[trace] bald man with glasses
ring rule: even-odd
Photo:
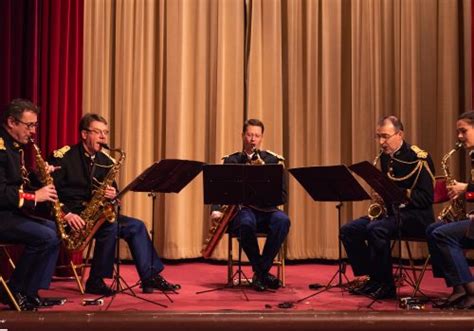
[[[401,233],[406,236],[417,237],[424,237],[425,231],[428,225],[435,221],[432,207],[434,195],[434,166],[430,155],[416,146],[408,144],[404,139],[403,124],[396,116],[386,116],[378,122],[375,136],[380,148],[379,158],[381,171],[400,188],[405,192],[405,201],[400,207]],[[372,219],[367,216],[354,220],[341,227],[340,238],[346,251],[355,276],[368,276],[368,280],[358,287],[351,290],[351,294],[371,296],[376,299],[386,299],[395,298],[396,293],[392,269],[391,240],[397,238],[398,232],[397,220],[393,206],[384,205],[385,210],[380,217]]]

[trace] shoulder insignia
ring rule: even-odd
[[[417,146],[416,145],[412,145],[411,148],[416,154],[418,158],[425,159],[428,157],[428,153]]]
[[[70,150],[70,146],[66,145],[61,148],[56,150],[53,152],[53,156],[56,158],[63,158],[66,153]]]
[[[221,160],[223,160],[233,155],[239,154],[241,152],[233,152],[235,153],[228,154],[221,157]]]
[[[276,157],[278,160],[283,161],[286,159],[282,156],[269,150],[264,150],[268,153]]]
[[[6,150],[5,143],[3,139],[3,138],[0,137],[0,150]]]

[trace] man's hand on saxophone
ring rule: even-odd
[[[222,217],[223,213],[221,211],[215,210],[217,211],[212,211],[211,215],[210,216],[212,221],[213,221]]]
[[[454,181],[453,185],[451,185],[447,186],[448,194],[449,198],[452,199],[456,199],[466,192],[468,184],[467,183],[459,182],[458,182],[454,180]]]
[[[53,202],[57,201],[58,197],[57,192],[54,186],[55,185],[49,184],[35,191],[35,200],[37,203],[40,202],[50,201]]]
[[[117,195],[117,191],[115,187],[109,185],[106,187],[105,194],[105,198],[112,200],[114,200]]]
[[[79,215],[72,213],[68,213],[64,218],[68,225],[75,230],[79,230],[85,226],[85,222]]]

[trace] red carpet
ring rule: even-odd
[[[126,294],[119,294],[115,296],[108,311],[226,311],[232,310],[241,311],[288,311],[292,310],[343,311],[372,310],[379,311],[395,311],[400,310],[397,300],[388,300],[384,302],[374,304],[370,309],[366,306],[372,301],[366,297],[354,296],[335,288],[298,303],[293,308],[287,309],[278,308],[278,304],[286,301],[295,302],[315,292],[308,289],[308,284],[316,282],[326,284],[337,269],[335,265],[306,264],[288,265],[286,271],[287,286],[275,292],[256,292],[250,288],[242,289],[225,289],[197,295],[195,292],[224,286],[226,279],[226,266],[199,262],[186,263],[168,265],[162,275],[169,281],[181,284],[182,288],[178,294],[170,294],[173,304],[161,293],[143,294],[140,288],[135,287],[134,291],[138,296],[169,306],[164,308]],[[50,290],[41,292],[42,296],[64,296],[69,300],[65,305],[42,309],[41,312],[80,311],[104,311],[111,298],[105,298],[103,306],[83,306],[81,301],[85,298],[94,298],[93,294],[81,296],[74,281],[57,279],[53,282]],[[422,283],[422,291],[427,295],[433,297],[446,296],[449,292],[442,280],[434,279],[428,270]],[[121,273],[128,285],[134,285],[138,278],[133,265],[121,265]],[[412,288],[404,285],[401,289],[401,296],[411,296]],[[245,266],[245,273],[251,277],[251,271]],[[348,268],[347,276],[352,279],[352,271]],[[425,310],[432,310],[431,305],[427,304]],[[244,291],[249,300],[245,299]]]

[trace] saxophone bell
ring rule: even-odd
[[[371,222],[372,220],[378,219],[387,214],[387,211],[385,207],[383,199],[373,190],[372,189],[371,195],[372,201],[368,208],[368,216]],[[377,163],[383,152],[384,151],[380,151],[380,152],[375,158],[373,162],[373,164],[375,167]]]

